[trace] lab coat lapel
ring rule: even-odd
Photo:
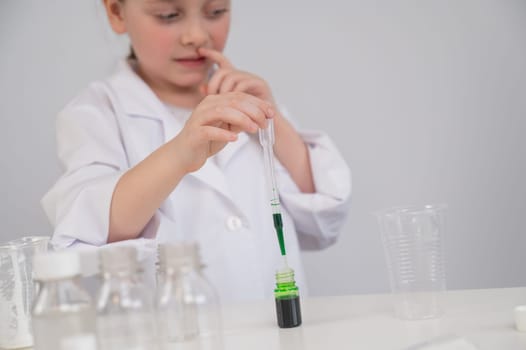
[[[221,168],[226,167],[228,163],[234,156],[246,143],[250,141],[250,137],[245,133],[238,134],[238,138],[235,142],[231,142],[226,145],[215,157],[217,162],[217,165]]]
[[[141,117],[155,121],[160,121],[163,126],[163,143],[170,141],[173,137],[179,133],[184,125],[178,118],[175,118],[171,111],[165,106],[148,86],[133,70],[126,61],[121,63],[117,72],[109,82],[112,87],[131,123],[133,123],[133,118]],[[224,174],[219,168],[220,164],[216,164],[212,159],[208,159],[203,167],[196,171],[187,175],[197,178],[205,184],[213,188],[231,201],[231,195],[228,189]],[[238,141],[229,145],[222,150],[225,154],[222,158],[221,164],[228,161],[231,157],[248,138],[240,135]]]

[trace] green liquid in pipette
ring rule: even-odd
[[[276,231],[277,234],[280,247],[281,255],[284,256],[286,255],[285,245],[284,240],[283,231],[283,227],[282,218],[280,213],[274,213],[273,216],[274,227]]]

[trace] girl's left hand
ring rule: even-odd
[[[221,52],[214,50],[203,48],[198,49],[199,54],[211,60],[217,64],[219,69],[215,71],[204,90],[205,94],[221,94],[229,92],[243,92],[255,96],[274,105],[273,97],[269,85],[262,78],[247,72],[237,70]]]

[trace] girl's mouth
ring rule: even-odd
[[[198,56],[200,57],[193,57],[179,58],[174,60],[183,66],[191,68],[200,67],[204,66],[206,62],[206,58],[202,56]]]

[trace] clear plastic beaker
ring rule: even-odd
[[[403,206],[382,210],[375,213],[378,221],[387,264],[394,301],[395,315],[402,319],[413,320],[439,317],[443,312],[441,301],[442,295],[446,288],[443,249],[443,234],[445,227],[445,213],[447,206],[443,204],[437,205],[413,206]]]
[[[36,287],[33,281],[32,275],[33,263],[33,256],[38,253],[47,251],[48,247],[49,237],[39,236],[33,236],[10,241],[0,244],[0,348],[7,349],[15,349],[33,346],[31,327],[31,311],[33,300],[36,294]]]

